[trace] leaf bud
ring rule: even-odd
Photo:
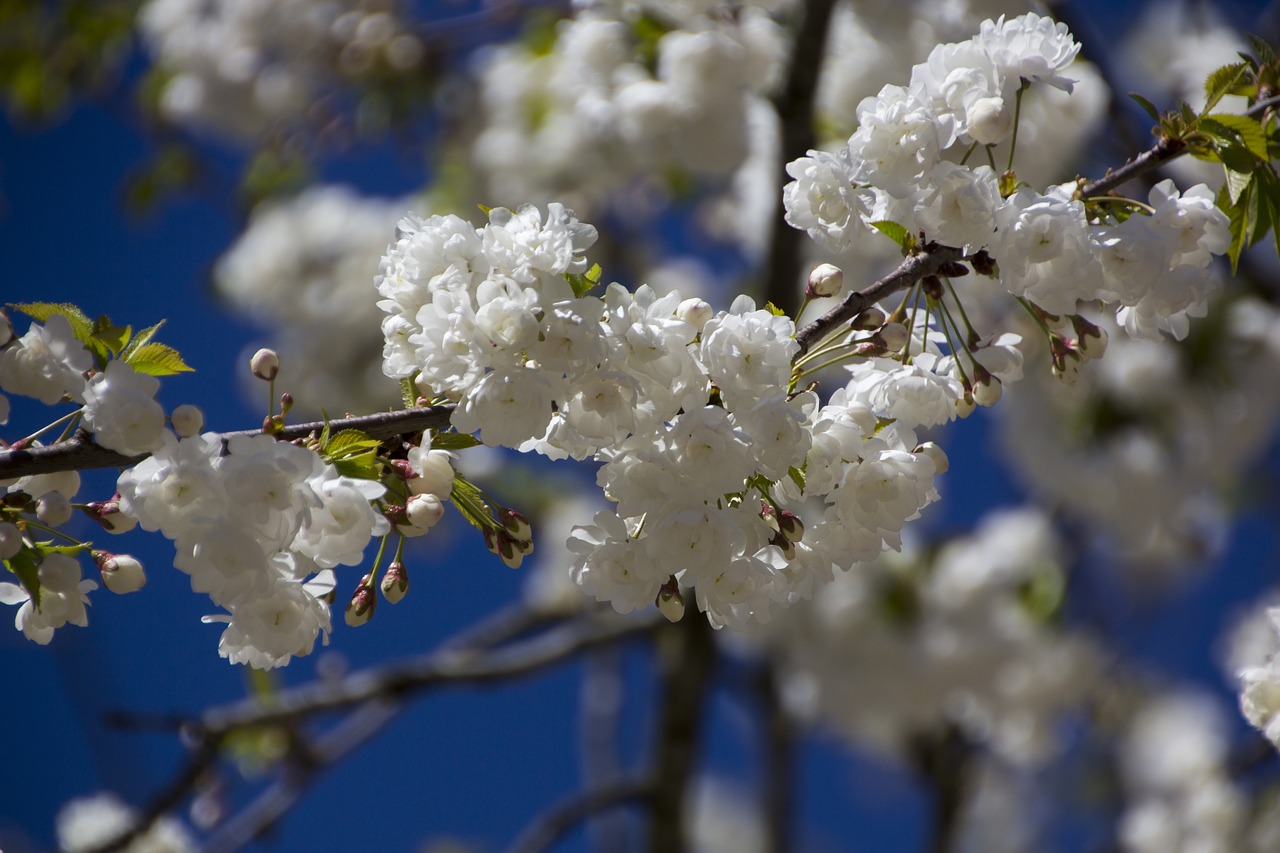
[[[204,424],[203,412],[196,406],[189,404],[183,404],[176,407],[170,415],[170,422],[175,432],[181,437],[191,437],[199,434]]]
[[[867,331],[879,329],[885,324],[887,318],[883,310],[874,306],[863,311],[857,315],[851,323],[850,328],[856,331]]]
[[[265,381],[273,381],[278,374],[280,364],[278,354],[273,350],[266,348],[261,348],[253,355],[250,362],[251,371],[254,376]]]
[[[655,604],[662,615],[670,622],[674,623],[678,622],[683,618],[685,611],[685,601],[680,591],[678,582],[673,575],[662,585],[655,599]]]
[[[352,627],[357,627],[366,623],[372,619],[376,606],[377,598],[369,583],[370,575],[366,574],[362,578],[345,611],[345,622]]]
[[[380,584],[384,598],[391,604],[398,604],[407,593],[409,586],[406,568],[403,563],[397,560],[392,562],[387,568]]]
[[[844,272],[838,267],[829,263],[824,263],[814,267],[809,276],[805,294],[807,298],[835,296],[840,291],[843,284]]]
[[[935,468],[935,475],[940,475],[949,471],[949,460],[946,454],[938,444],[932,441],[927,441],[915,447],[914,452],[927,457],[934,462]]]
[[[700,333],[708,320],[713,316],[714,312],[710,304],[699,298],[694,297],[683,300],[677,307],[675,313],[678,319],[692,324]]]
[[[125,594],[137,591],[145,585],[147,580],[143,567],[137,559],[129,555],[117,554],[96,550],[91,552],[91,556],[99,569],[104,586],[113,593]]]

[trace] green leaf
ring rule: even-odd
[[[1157,109],[1152,102],[1139,93],[1134,92],[1130,92],[1129,97],[1136,101],[1157,124],[1160,120],[1160,115]]]
[[[1253,180],[1253,172],[1239,172],[1227,167],[1225,171],[1226,179],[1225,186],[1227,190],[1229,200],[1232,205],[1238,204],[1241,196],[1247,191]]]
[[[416,370],[413,374],[400,380],[400,390],[402,403],[405,409],[410,409],[415,408],[419,394],[415,381],[418,373]]]
[[[488,504],[484,499],[483,494],[479,489],[461,476],[456,476],[451,491],[451,497],[455,505],[470,524],[483,532],[493,526]],[[483,517],[480,513],[486,513]]]
[[[30,594],[35,606],[39,606],[41,589],[38,576],[39,562],[36,558],[36,553],[28,548],[23,548],[19,553],[10,558],[6,562],[10,569],[18,578],[23,588]]]
[[[176,350],[166,345],[152,342],[135,349],[126,361],[136,372],[154,376],[164,376],[184,372],[190,372],[194,369],[187,365]]]
[[[804,471],[793,466],[788,469],[788,475],[795,485],[803,491],[805,486],[806,478]]]
[[[787,316],[785,311],[771,302],[766,302],[764,309],[769,312],[772,316],[782,317],[783,316]]]
[[[600,283],[602,276],[602,270],[599,264],[594,264],[586,273],[578,274],[564,273],[565,279],[569,282],[574,291],[576,297],[583,297]]]
[[[1240,143],[1250,152],[1263,161],[1269,160],[1268,141],[1261,124],[1258,120],[1243,115],[1223,114],[1214,114],[1201,117],[1196,128],[1210,133],[1217,138],[1229,143]]]
[[[87,345],[92,338],[93,323],[88,316],[75,305],[68,303],[35,302],[10,304],[11,307],[27,315],[37,322],[46,323],[51,316],[59,315],[67,319],[77,339]]]
[[[1256,35],[1248,33],[1247,37],[1255,52],[1257,58],[1262,64],[1267,65],[1275,63],[1277,59],[1276,53],[1267,41]]]
[[[107,316],[103,315],[93,322],[93,338],[107,348],[113,356],[117,356],[129,342],[132,335],[132,330],[130,326],[117,326],[111,323]]]
[[[870,225],[895,242],[905,251],[909,251],[915,247],[916,239],[905,227],[898,223],[888,220],[881,220],[870,223]]]
[[[1212,72],[1206,80],[1205,85],[1206,102],[1201,114],[1207,114],[1226,95],[1232,93],[1240,82],[1251,69],[1244,61],[1223,66]]]
[[[482,204],[477,203],[477,208],[488,217],[493,209],[492,207]]]
[[[1238,260],[1246,245],[1249,231],[1248,217],[1245,205],[1230,202],[1227,188],[1224,186],[1220,191],[1217,198],[1217,206],[1228,216],[1231,241],[1228,250],[1228,256],[1231,262],[1232,274],[1236,272]],[[1252,184],[1245,190],[1246,194],[1252,191]]]
[[[440,449],[450,451],[458,451],[477,446],[482,443],[473,435],[464,433],[454,433],[436,433],[432,438],[431,445],[432,449]]]
[[[336,459],[378,449],[380,441],[369,436],[360,430],[352,429],[345,429],[329,437],[322,445],[325,455],[332,461]]]
[[[135,334],[120,353],[119,357],[127,363],[129,363],[129,359],[133,353],[150,342],[160,328],[165,324],[163,320]]]

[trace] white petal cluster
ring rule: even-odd
[[[86,607],[89,603],[87,593],[97,587],[96,582],[82,579],[80,564],[74,557],[58,553],[45,554],[39,566],[38,575],[40,590],[38,605],[23,586],[6,582],[0,583],[0,603],[19,606],[14,624],[28,639],[42,645],[49,644],[56,630],[68,624],[84,627],[88,624]]]
[[[765,629],[754,632],[775,658],[785,701],[793,712],[862,744],[896,756],[907,756],[913,736],[952,724],[1006,760],[1023,764],[1041,761],[1057,748],[1058,716],[1088,696],[1095,681],[1096,655],[1084,638],[1055,628],[1045,614],[1029,605],[1028,589],[1055,589],[1062,577],[1059,549],[1049,519],[1036,509],[999,511],[985,518],[973,534],[947,543],[932,556],[909,542],[900,554],[887,554],[853,572],[841,574],[819,595],[791,607]]]
[[[572,533],[573,576],[587,593],[623,612],[649,605],[671,577],[695,592],[699,606],[717,627],[767,619],[770,604],[809,595],[814,582],[899,544],[903,525],[935,499],[936,456],[918,452],[914,427],[946,421],[955,411],[956,383],[950,376],[911,366],[902,377],[896,363],[872,363],[822,407],[812,392],[788,396],[797,344],[794,323],[739,296],[728,310],[704,318],[704,305],[684,303],[677,291],[659,298],[646,285],[633,294],[613,283],[601,297],[575,295],[567,278],[587,268],[582,254],[596,235],[559,204],[551,204],[545,218],[536,207],[491,210],[489,224],[476,230],[455,217],[407,218],[384,262],[379,287],[386,316],[384,371],[397,378],[414,375],[423,393],[456,397],[453,427],[478,434],[484,443],[602,462],[596,480],[617,509]],[[782,512],[817,516],[803,535],[798,520],[781,527]],[[410,460],[425,480],[434,450]],[[895,426],[877,429],[876,415],[897,418]],[[909,396],[898,388],[939,388]],[[937,368],[934,354],[918,359]]]
[[[1229,244],[1227,217],[1214,206],[1214,193],[1201,184],[1181,194],[1168,180],[1150,192],[1150,215],[1135,214],[1121,221],[1090,222],[1083,203],[1073,198],[1075,183],[1041,192],[1025,185],[1002,199],[994,169],[954,164],[969,146],[1004,144],[1013,133],[1016,101],[1025,86],[1070,92],[1073,82],[1063,75],[1080,50],[1064,25],[1030,12],[1012,19],[987,20],[971,40],[936,46],[925,61],[913,67],[907,86],[889,85],[857,106],[858,127],[838,152],[813,151],[787,165],[792,180],[783,190],[787,221],[832,252],[848,251],[873,222],[889,219],[942,244],[987,251],[997,260],[1004,289],[1053,314],[1074,314],[1081,301],[1102,301],[1115,305],[1121,325],[1134,337],[1186,336],[1189,317],[1203,316],[1208,296],[1217,283],[1209,268],[1212,256],[1224,253]]]
[[[206,594],[229,614],[205,619],[229,623],[218,646],[222,657],[263,669],[286,665],[292,656],[309,654],[317,637],[330,631],[329,607],[321,597],[332,587],[332,569],[339,565],[359,565],[369,538],[386,534],[390,525],[370,504],[386,491],[381,484],[341,476],[314,452],[264,435],[231,437],[226,443],[215,434],[179,439],[168,434],[162,447],[118,479],[121,511],[137,519],[142,528],[160,532],[175,543],[175,567],[189,575],[193,591]]]
[[[138,373],[127,363],[112,359],[103,371],[95,374],[83,390],[85,426],[94,433],[97,444],[127,456],[140,455],[159,447],[166,433],[164,411],[154,397],[161,383],[153,376]]]
[[[343,186],[315,186],[287,200],[266,202],[256,207],[244,233],[216,263],[212,277],[220,294],[271,331],[270,347],[280,354],[279,386],[290,391],[298,408],[317,411],[324,405],[331,411],[373,411],[398,400],[395,384],[382,375],[378,362],[382,339],[377,327],[382,316],[369,294],[369,280],[375,275],[390,232],[407,207],[404,201],[365,197]]]
[[[43,327],[33,322],[27,334],[10,341],[0,353],[0,388],[10,393],[36,398],[46,405],[52,405],[66,396],[77,402],[81,401],[85,383],[84,374],[93,366],[92,357],[84,346],[78,341],[65,317],[54,315],[49,318]]]
[[[249,142],[311,120],[318,91],[374,72],[403,73],[416,67],[424,52],[418,38],[406,32],[393,0],[338,0],[319,4],[308,0],[282,0],[266,3],[255,0],[149,0],[139,12],[138,22],[141,39],[158,64],[169,73],[159,95],[159,109],[168,120],[200,130],[216,132]]]

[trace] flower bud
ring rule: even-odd
[[[204,426],[204,413],[198,408],[188,403],[184,403],[173,410],[173,414],[169,415],[169,423],[173,424],[173,431],[184,438],[189,438],[194,435],[199,435]]]
[[[700,333],[708,320],[713,316],[714,312],[710,304],[699,298],[695,297],[683,300],[677,307],[675,313],[678,319],[692,324]]]
[[[981,275],[994,278],[999,276],[999,268],[997,263],[993,257],[984,249],[967,258],[974,271]]]
[[[278,374],[280,364],[278,354],[273,350],[266,348],[261,348],[252,356],[250,363],[251,371],[254,376],[265,381],[273,381]]]
[[[452,463],[452,455],[446,450],[431,450],[424,454],[415,454],[420,469],[415,472],[417,476],[408,480],[410,491],[415,494],[431,493],[444,499],[450,495],[455,477],[455,473]]]
[[[984,145],[995,145],[1005,140],[1013,130],[1013,116],[1006,107],[1003,97],[983,97],[975,100],[967,109],[967,133],[978,143]]]
[[[19,553],[23,546],[23,538],[17,526],[9,522],[0,522],[0,559],[7,560]]]
[[[357,627],[366,623],[372,619],[376,606],[377,598],[369,584],[370,575],[366,574],[362,578],[360,584],[347,605],[345,612],[345,622],[352,627]]]
[[[403,563],[397,560],[392,562],[387,568],[380,584],[384,598],[391,604],[398,604],[407,593],[409,586],[406,568]]]
[[[55,527],[65,524],[70,518],[72,514],[72,508],[68,499],[63,493],[56,491],[51,491],[42,496],[36,503],[36,516],[44,524]]]
[[[956,400],[956,404],[957,413],[960,418],[966,418],[973,413],[976,407],[975,402],[971,393],[966,392],[964,395]]]
[[[949,471],[949,459],[941,447],[932,441],[928,441],[921,444],[915,448],[914,452],[927,457],[934,462],[935,468],[935,475],[940,475]]]
[[[526,518],[520,512],[507,508],[501,508],[498,512],[498,518],[506,531],[510,534],[513,539],[521,541],[531,541],[531,526]]]
[[[906,328],[902,323],[890,322],[882,326],[877,335],[884,348],[890,352],[899,352],[907,343],[909,336]]]
[[[801,541],[804,533],[804,524],[796,514],[784,509],[779,511],[778,516],[778,521],[779,531],[789,541],[793,543]]]
[[[810,298],[819,297],[830,297],[839,293],[843,283],[844,273],[840,268],[828,263],[823,263],[814,268],[809,275],[806,291],[806,297]]]
[[[108,501],[97,501],[91,502],[83,507],[84,513],[100,524],[108,533],[119,534],[127,532],[135,528],[137,523],[135,518],[121,512],[119,504],[119,494]]]
[[[1070,353],[1054,360],[1052,370],[1053,376],[1070,388],[1075,385],[1081,372],[1082,362],[1079,356],[1074,353]]]
[[[142,565],[137,559],[129,555],[109,553],[95,550],[90,554],[100,571],[104,586],[113,593],[125,594],[137,591],[145,585],[147,579]]]
[[[780,532],[772,537],[769,544],[779,548],[784,558],[789,561],[794,559],[795,555],[795,544]]]
[[[1002,395],[1002,382],[996,377],[988,373],[974,386],[972,393],[975,402],[979,405],[985,407],[990,407],[999,401]]]
[[[1106,351],[1109,340],[1108,334],[1104,328],[1098,326],[1079,316],[1073,316],[1072,323],[1078,339],[1077,344],[1078,351],[1084,359],[1089,360],[1102,358]]]
[[[868,331],[878,329],[885,324],[887,318],[883,310],[874,306],[863,311],[855,317],[851,324],[851,329],[859,331]]]
[[[670,622],[674,623],[678,622],[683,618],[685,611],[685,604],[684,599],[680,591],[678,581],[672,576],[660,589],[655,600],[655,604],[662,615]]]
[[[773,506],[765,501],[761,501],[761,505],[760,516],[772,530],[776,532],[780,530],[778,521],[777,512]]]
[[[524,556],[524,552],[518,548],[516,542],[505,530],[497,531],[486,529],[484,533],[485,542],[489,550],[500,558],[510,568],[514,569],[519,568]]]
[[[411,496],[405,507],[405,521],[407,525],[413,532],[401,526],[400,531],[407,536],[423,535],[440,521],[444,513],[444,506],[439,497],[433,494],[422,494]]]
[[[928,275],[922,281],[922,290],[927,299],[934,301],[940,300],[944,294],[944,286],[940,277],[936,275]]]

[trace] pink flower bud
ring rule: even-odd
[[[824,263],[814,267],[809,276],[805,295],[810,298],[835,296],[841,290],[844,274],[840,268],[828,263]]]
[[[345,611],[345,622],[353,628],[367,623],[373,617],[376,606],[377,598],[369,584],[369,575],[367,574],[362,577],[360,584],[348,604]]]
[[[274,380],[278,374],[280,364],[278,355],[274,350],[263,348],[257,351],[250,360],[251,373],[256,377],[268,381]]]
[[[380,585],[384,598],[391,604],[399,603],[408,591],[409,585],[406,568],[402,562],[394,561],[388,567],[381,581]]]
[[[137,591],[145,585],[147,580],[143,567],[137,559],[129,555],[108,553],[103,551],[93,551],[91,555],[99,569],[103,582],[107,589],[116,594],[125,594]]]

